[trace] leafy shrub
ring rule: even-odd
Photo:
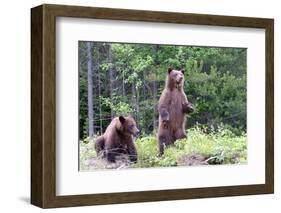
[[[198,155],[198,154],[202,156],[207,160],[211,157],[209,164],[216,164],[221,163],[225,164],[234,163],[245,163],[247,158],[247,151],[246,134],[243,132],[241,136],[237,136],[231,131],[220,125],[217,130],[209,130],[207,127],[197,126],[188,130],[188,138],[179,140],[176,141],[174,146],[170,146],[165,149],[164,155],[158,158],[158,152],[157,141],[154,136],[150,136],[144,137],[137,139],[136,144],[138,152],[139,158],[138,164],[134,167],[157,167],[176,166],[181,158],[185,156]]]

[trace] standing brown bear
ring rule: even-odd
[[[185,116],[186,113],[190,113],[194,111],[194,107],[192,103],[188,102],[187,98],[184,92],[184,70],[173,70],[172,68],[168,68],[166,79],[165,87],[162,93],[160,98],[158,107],[159,115],[158,142],[160,155],[162,155],[166,146],[174,143],[178,139],[186,138],[185,129],[185,125],[186,121]]]
[[[117,156],[121,154],[127,154],[131,162],[137,162],[137,151],[134,142],[134,138],[139,132],[138,128],[137,128],[135,120],[130,116],[126,117],[120,116],[119,117],[115,117],[107,128],[104,134],[97,138],[95,145],[95,150],[96,148],[97,155],[102,155],[106,157],[109,162],[115,162]]]

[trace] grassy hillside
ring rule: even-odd
[[[120,156],[116,163],[112,164],[108,163],[105,159],[96,156],[94,145],[95,138],[92,140],[88,140],[80,141],[80,170],[85,171],[90,170],[110,168],[111,169],[136,168],[162,167],[179,166],[211,165],[212,164],[243,164],[247,163],[247,149],[246,134],[242,134],[241,136],[237,136],[229,130],[224,128],[220,128],[216,131],[207,129],[200,127],[195,127],[188,130],[188,138],[176,141],[174,146],[170,146],[166,148],[163,156],[159,157],[158,154],[158,148],[156,138],[155,136],[146,136],[140,137],[135,141],[138,153],[138,163],[131,165],[126,156]]]

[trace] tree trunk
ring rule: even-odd
[[[113,100],[113,95],[114,85],[113,87],[114,81],[114,75],[113,64],[113,60],[111,46],[109,43],[108,48],[108,55],[109,71],[109,84],[110,94],[111,104]],[[115,116],[113,111],[111,108],[111,118],[113,118]]]
[[[93,110],[93,87],[92,70],[92,56],[91,54],[92,50],[92,46],[90,42],[87,42],[87,57],[88,61],[87,66],[87,74],[88,92],[88,133],[89,137],[92,137],[94,134],[94,130],[93,125],[94,127]]]
[[[137,114],[136,113],[136,98],[135,85],[136,84],[132,83],[131,88],[132,99],[133,111],[133,112],[135,119]]]
[[[153,129],[155,130],[157,127],[157,119],[156,117],[157,111],[156,107],[157,109],[157,83],[155,79],[153,81],[153,105],[154,103],[153,110]]]
[[[139,104],[139,89],[138,88],[134,88],[136,89],[136,115],[137,113],[136,118],[137,122],[139,119],[139,111],[140,113]]]
[[[122,77],[122,94],[125,98],[126,94],[125,87],[124,74]]]
[[[155,130],[157,127],[157,123],[158,119],[156,115],[157,115],[157,107],[158,103],[157,98],[157,82],[156,75],[158,74],[155,74],[152,84],[153,84],[152,94],[153,92],[153,104],[154,102],[153,111],[153,129]],[[159,65],[158,58],[158,54],[157,56],[159,45],[154,45],[153,48],[153,52],[155,56],[155,64],[158,65]]]
[[[100,100],[101,94],[101,84],[100,67],[100,58],[99,47],[97,44],[96,51],[96,67],[97,73],[98,89],[99,105],[99,127],[100,133],[101,135],[103,131],[102,126],[102,114],[101,99]]]
[[[135,83],[132,83],[131,89],[132,93],[132,100],[134,111],[134,115],[136,120],[138,121],[139,115],[139,92],[137,88],[136,87]]]

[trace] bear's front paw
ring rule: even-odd
[[[162,124],[164,128],[168,128],[169,124],[169,120],[164,120],[163,119]]]
[[[167,121],[169,121],[169,115],[168,111],[164,110],[160,113],[160,115],[162,119],[162,120],[166,122]]]
[[[194,105],[192,103],[188,102],[183,104],[183,109],[184,113],[190,113],[194,112]]]
[[[130,155],[129,158],[131,163],[137,163],[137,155]]]

